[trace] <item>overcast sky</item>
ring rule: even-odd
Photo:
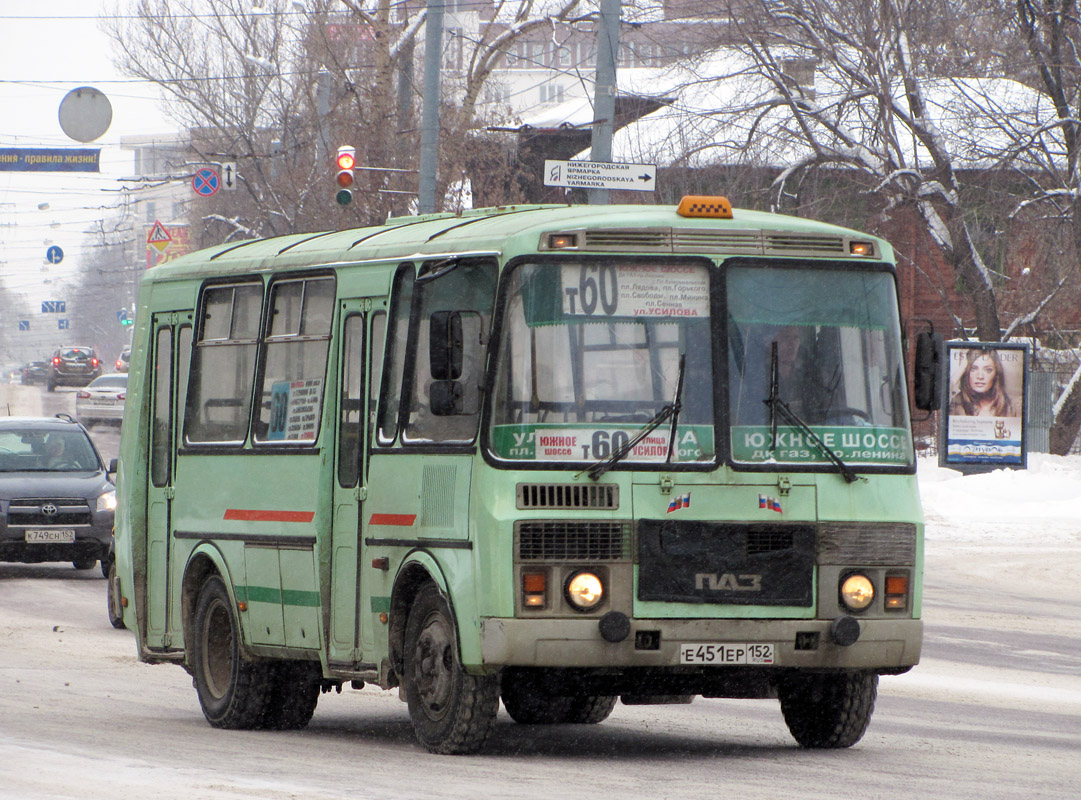
[[[6,288],[26,294],[27,308],[40,310],[40,299],[63,299],[64,278],[80,261],[85,230],[107,214],[118,201],[119,176],[133,174],[131,153],[119,150],[120,137],[169,132],[174,126],[161,112],[155,87],[125,78],[114,68],[108,38],[100,31],[99,15],[115,15],[125,3],[109,0],[0,0],[0,147],[101,147],[101,174],[0,172],[0,277]],[[67,139],[58,122],[59,104],[71,89],[91,85],[108,96],[114,113],[110,127],[98,140],[86,144]],[[45,262],[46,239],[64,249],[63,263],[52,267]],[[0,326],[15,325],[12,309],[0,309]]]

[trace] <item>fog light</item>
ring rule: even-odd
[[[841,599],[845,606],[854,611],[861,611],[870,606],[874,598],[874,587],[870,579],[865,575],[858,573],[847,576],[843,581],[840,588]]]
[[[568,600],[575,608],[585,611],[590,610],[598,606],[603,598],[604,590],[602,581],[598,576],[590,572],[583,571],[574,574],[566,584],[566,595]]]
[[[546,598],[547,590],[547,572],[527,572],[522,575],[523,583],[523,606],[527,608],[544,608],[547,604]]]
[[[907,608],[908,583],[908,575],[888,575],[885,580],[885,598],[884,605],[886,609],[893,610],[903,610]]]

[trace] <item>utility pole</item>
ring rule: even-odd
[[[435,191],[438,154],[438,117],[442,47],[441,43],[444,11],[444,0],[428,0],[425,40],[421,144],[418,198],[419,213],[423,214],[435,212]]]
[[[600,0],[600,10],[597,34],[597,53],[595,77],[594,114],[591,143],[591,160],[597,162],[611,162],[614,127],[616,85],[616,64],[619,52],[621,0]],[[609,189],[589,189],[588,194],[589,204],[607,204],[609,200]]]

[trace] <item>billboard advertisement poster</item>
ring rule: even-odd
[[[951,467],[974,466],[978,469],[1002,467],[1025,468],[1027,460],[1025,441],[1025,409],[1028,344],[965,342],[946,342],[947,382],[947,397],[944,406],[946,420],[942,464]]]

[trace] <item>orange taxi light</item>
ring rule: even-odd
[[[682,198],[677,208],[677,214],[686,217],[731,219],[733,217],[731,202],[725,196],[710,196],[688,195]]]

